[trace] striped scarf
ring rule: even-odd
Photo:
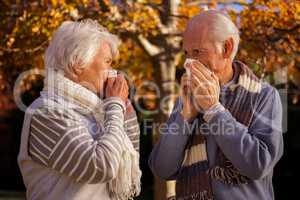
[[[233,166],[233,164],[226,157],[220,149],[218,149],[218,158],[217,165],[211,168],[210,169],[207,156],[206,139],[203,133],[202,135],[199,128],[192,132],[192,134],[189,139],[185,152],[185,156],[178,176],[176,182],[176,200],[214,200],[211,185],[211,179],[217,180],[225,184],[231,185],[248,184],[249,178],[240,174],[239,170]],[[229,110],[236,119],[238,121],[246,126],[249,126],[253,116],[255,107],[253,104],[256,100],[261,90],[261,82],[246,65],[237,61],[233,63],[237,71],[234,73],[238,73],[238,83],[229,86],[230,90],[226,94],[225,99],[229,96],[233,96],[232,100],[222,103],[224,107]],[[199,115],[196,120],[199,120],[200,124],[204,122],[203,115]]]
[[[48,70],[45,79],[43,93],[49,97],[54,99],[58,96],[62,96],[68,100],[67,102],[71,102],[76,104],[80,106],[81,110],[76,109],[83,114],[92,114],[100,127],[103,127],[104,117],[104,113],[102,104],[102,100],[95,94],[82,86],[66,78],[62,73],[52,70]],[[119,166],[118,173],[116,178],[108,182],[108,189],[112,199],[117,200],[125,200],[132,199],[140,193],[140,184],[141,172],[139,166],[139,154],[135,150],[132,143],[124,131],[125,138],[124,136],[123,146],[124,148],[121,158]],[[63,106],[72,106],[70,105],[65,105]]]

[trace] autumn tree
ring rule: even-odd
[[[266,79],[275,84],[279,82],[288,87],[289,82],[299,91],[300,83],[300,71],[299,58],[300,8],[299,1],[293,0],[271,1],[261,0],[245,1],[247,0],[233,1],[157,0],[76,0],[71,1],[59,0],[39,0],[16,1],[2,0],[0,4],[0,89],[5,95],[5,101],[13,102],[12,91],[16,78],[24,71],[31,69],[44,69],[43,54],[51,38],[53,32],[64,20],[80,20],[86,18],[96,19],[110,31],[118,35],[122,41],[120,48],[120,56],[115,66],[127,72],[137,87],[143,85],[145,80],[155,82],[159,88],[160,94],[148,86],[138,91],[138,95],[147,94],[142,101],[147,103],[148,109],[156,123],[165,122],[172,108],[174,99],[179,90],[175,87],[176,77],[176,69],[182,69],[183,55],[181,49],[181,35],[188,19],[205,9],[217,9],[231,17],[239,28],[241,37],[240,50],[237,57],[246,63],[261,77]],[[165,183],[156,178],[155,191],[155,199],[163,199],[165,195]],[[27,78],[20,87],[25,91],[31,91],[32,86],[42,79],[34,75]],[[159,135],[158,130],[153,129],[154,143]],[[290,74],[284,73],[289,70]]]

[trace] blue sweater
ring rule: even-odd
[[[262,85],[262,90],[259,97],[259,104],[256,109],[256,113],[253,118],[249,127],[247,127],[236,120],[228,110],[218,110],[209,121],[207,125],[218,123],[220,128],[213,134],[207,134],[207,149],[208,159],[210,167],[215,166],[217,159],[217,151],[218,147],[241,173],[252,180],[247,184],[230,186],[216,180],[212,180],[212,187],[214,199],[219,200],[269,200],[274,199],[274,195],[272,181],[273,170],[275,165],[283,154],[282,119],[282,107],[280,97],[276,89],[264,82]],[[168,125],[175,124],[179,125],[177,129],[170,128],[163,134],[155,145],[149,159],[149,164],[154,174],[163,179],[168,180],[175,179],[184,157],[184,150],[189,137],[186,133],[190,128],[191,124],[185,121],[178,110],[182,105],[178,100],[167,123]],[[221,94],[225,94],[230,85],[236,81],[236,77],[232,81],[221,88]],[[222,130],[232,130],[236,131],[232,134],[224,134]],[[222,103],[229,100],[230,96],[226,99],[221,95]]]

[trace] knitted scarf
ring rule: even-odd
[[[64,101],[67,107],[71,106],[70,102],[74,104],[79,105],[79,109],[77,106],[75,110],[84,115],[88,114],[92,114],[96,120],[99,127],[103,127],[104,118],[104,114],[102,100],[95,94],[89,90],[65,77],[62,73],[52,70],[48,70],[46,76],[42,93],[48,97],[44,100],[51,99],[57,99],[57,96],[61,96],[68,101]],[[139,154],[135,150],[128,136],[124,133],[125,137],[122,145],[124,148],[121,158],[117,176],[116,178],[108,182],[108,189],[112,199],[117,200],[125,200],[132,199],[140,193],[140,184],[141,172],[139,168]]]
[[[217,180],[229,185],[244,184],[248,184],[249,178],[240,174],[239,170],[235,168],[231,162],[226,157],[220,149],[218,149],[218,158],[217,165],[209,169],[209,165],[207,157],[206,144],[206,139],[203,133],[202,135],[199,128],[194,130],[190,137],[185,150],[185,156],[180,170],[176,180],[176,200],[210,200],[214,199],[213,197],[211,185],[211,179]],[[238,74],[238,83],[229,86],[230,90],[225,94],[225,98],[231,96],[231,101],[223,102],[220,100],[224,107],[229,110],[236,119],[238,121],[246,126],[249,126],[255,110],[255,106],[252,102],[256,102],[257,98],[261,90],[261,82],[245,64],[235,61],[233,64]],[[200,124],[204,122],[203,115],[199,115],[196,120],[199,120]]]

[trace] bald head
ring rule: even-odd
[[[233,60],[236,54],[238,49],[239,39],[239,33],[237,28],[233,22],[229,18],[223,14],[217,11],[213,10],[204,11],[197,15],[192,18],[188,23],[184,33],[184,37],[190,37],[191,35],[195,35],[199,36],[200,40],[208,40],[212,42],[219,48],[221,48],[221,46],[226,39],[232,38],[233,42],[233,49],[231,55],[231,59]]]
[[[201,12],[200,14],[199,14],[193,17],[188,23],[187,28],[190,28],[196,26],[208,26],[212,24],[213,20],[216,20],[213,18],[216,18],[220,13],[216,11],[212,10],[208,11]]]
[[[205,11],[194,17],[189,21],[185,30],[183,34],[183,43],[182,47],[186,58],[192,58],[197,60],[203,64],[206,67],[212,71],[218,76],[221,83],[226,83],[232,76],[233,72],[232,63],[238,49],[239,38],[238,29],[230,19],[224,15],[219,12],[215,11]]]

